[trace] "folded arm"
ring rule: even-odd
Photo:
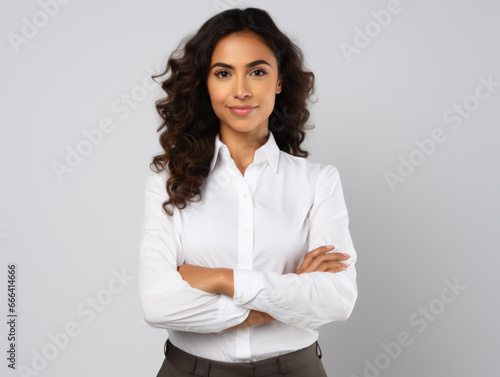
[[[358,295],[355,265],[357,258],[348,227],[349,221],[338,170],[332,165],[326,165],[319,174],[316,185],[315,198],[309,214],[310,227],[309,240],[309,250],[328,245],[334,245],[336,252],[348,254],[349,258],[345,262],[350,265],[342,271],[334,273],[320,271],[298,274],[293,273],[281,275],[271,271],[260,271],[237,269],[233,270],[234,282],[234,303],[241,307],[265,312],[276,319],[289,324],[312,329],[333,321],[345,321],[351,314]]]
[[[210,268],[186,264],[184,264],[177,268],[183,279],[189,283],[191,287],[213,294],[218,294],[220,293],[232,298],[234,297],[234,270],[225,268]],[[340,253],[327,253],[334,248],[327,245],[316,249],[308,253],[296,273],[298,275],[305,273],[316,272],[321,272],[336,273],[345,270],[349,265],[342,262],[350,257],[346,254]],[[264,324],[276,319],[267,313],[252,309],[245,321],[225,330],[234,330]]]
[[[191,287],[188,282],[184,281],[176,268],[184,262],[180,242],[176,228],[175,217],[168,216],[162,209],[162,204],[167,198],[163,179],[156,173],[150,173],[147,179],[145,194],[145,209],[140,244],[138,275],[139,298],[143,312],[143,321],[150,326],[200,333],[221,332],[229,327],[243,323],[250,313],[250,309],[234,305],[232,299],[225,295],[216,295]]]

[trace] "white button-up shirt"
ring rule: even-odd
[[[357,257],[348,228],[348,216],[338,170],[332,165],[324,165],[280,151],[271,130],[267,142],[255,152],[254,159],[242,175],[236,166],[226,145],[221,142],[218,134],[215,139],[215,153],[210,164],[210,173],[202,190],[202,202],[187,202],[187,207],[181,210],[173,206],[174,216],[167,216],[160,205],[168,198],[165,187],[168,171],[150,172],[145,187],[145,208],[140,245],[138,276],[139,296],[145,323],[150,326],[167,329],[169,338],[177,347],[197,356],[227,362],[248,362],[281,355],[309,346],[318,339],[317,327],[332,321],[344,321],[350,316],[357,297],[355,261]],[[234,269],[234,298],[221,294],[214,295],[191,287],[176,270],[183,263],[214,268]],[[336,273],[326,272],[296,273],[307,252],[324,245],[335,245],[333,252],[347,253],[351,257],[344,262],[350,264],[344,271]],[[239,330],[223,331],[244,321],[251,309],[268,313],[277,320],[268,323]]]

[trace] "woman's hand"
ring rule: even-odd
[[[350,258],[349,254],[340,253],[336,252],[332,253],[326,253],[335,247],[321,246],[309,252],[304,259],[296,274],[300,274],[308,272],[315,272],[315,271],[336,273],[344,270],[350,265],[341,262]]]
[[[213,294],[221,293],[230,297],[234,297],[234,287],[233,270],[224,268],[210,268],[187,264],[183,264],[177,269],[184,281],[188,282],[191,287]]]

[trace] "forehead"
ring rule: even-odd
[[[252,60],[264,59],[271,63],[275,63],[273,52],[261,38],[260,36],[250,31],[243,31],[229,34],[219,40],[212,54],[212,63],[219,62],[224,62],[228,63],[232,62],[236,63],[240,62],[245,64]]]

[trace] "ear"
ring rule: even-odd
[[[277,94],[281,93],[282,89],[282,80],[280,79],[279,78],[277,83],[276,90],[276,94]]]

